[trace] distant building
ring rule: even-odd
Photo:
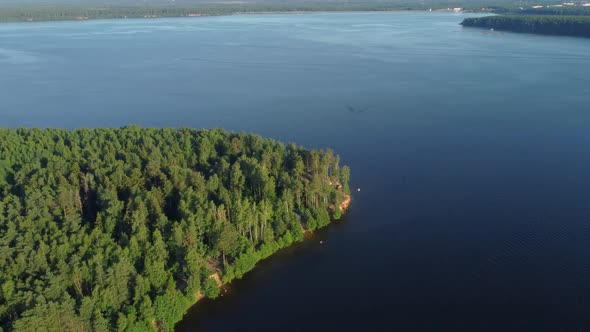
[[[534,5],[536,6],[532,6],[532,8],[537,9],[542,8],[545,6],[539,5]]]
[[[582,4],[582,6],[586,7],[590,7],[590,3],[586,3]]]
[[[563,5],[568,6],[573,6],[576,4],[572,2],[567,2],[569,3],[563,3]]]
[[[453,8],[452,11],[455,12],[462,12],[463,10],[463,8]]]

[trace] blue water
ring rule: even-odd
[[[243,279],[232,284],[224,298],[201,302],[190,310],[177,331],[336,331],[341,330],[426,331],[590,331],[590,87],[590,40],[492,32],[458,26],[464,15],[435,13],[349,13],[335,14],[231,16],[225,17],[0,24],[0,127],[80,127],[121,126],[131,123],[147,126],[223,127],[230,130],[253,132],[310,147],[332,147],[352,169],[352,188],[361,187],[343,221],[266,261]]]

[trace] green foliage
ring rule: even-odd
[[[560,7],[554,6],[538,8],[524,8],[520,7],[516,8],[510,8],[502,12],[518,15],[569,15],[590,16],[590,7],[583,6],[577,5],[575,6],[563,5]]]
[[[330,222],[330,217],[328,211],[325,209],[316,209],[317,216],[316,219],[320,228],[323,227],[327,226]]]
[[[474,18],[465,18],[461,24],[466,27],[478,27],[491,29],[525,33],[529,33],[553,35],[561,35],[583,37],[590,37],[590,16],[573,15],[569,16],[543,15],[501,15],[497,16],[490,16]]]
[[[346,194],[350,194],[349,184],[350,174],[350,168],[346,165],[342,167],[341,172],[341,177],[343,184],[344,191]]]
[[[194,1],[186,1],[168,2],[167,4],[145,3],[134,5],[117,4],[117,1],[100,2],[100,6],[90,5],[53,5],[0,5],[0,21],[76,20],[118,18],[136,18],[179,17],[209,15],[229,15],[239,13],[279,12],[352,11],[386,11],[444,9],[451,7],[464,7],[468,9],[479,9],[483,6],[490,5],[489,1],[481,0],[464,1],[460,0],[445,1],[435,0],[423,0],[419,2],[408,0],[360,1],[299,1],[285,2],[279,1],[247,2],[241,3],[235,2],[221,3]],[[510,3],[514,0],[495,0],[494,3]],[[202,163],[206,161],[206,153],[202,153],[199,161]],[[228,142],[233,149],[239,149],[239,145]],[[206,152],[213,144],[200,151]]]
[[[306,209],[304,213],[305,225],[308,230],[312,231],[318,228],[319,226],[319,224],[312,212],[308,209]]]
[[[311,208],[313,209],[306,209],[304,213],[305,223],[306,227],[310,230],[314,230],[318,228],[324,227],[330,223],[330,217],[328,211],[325,209],[317,209]]]
[[[214,298],[220,293],[217,284],[209,275],[214,272],[220,273],[225,283],[253,269],[258,261],[302,238],[301,221],[313,229],[329,224],[329,211],[339,204],[343,193],[336,181],[346,187],[348,173],[337,165],[339,159],[329,151],[309,151],[292,144],[287,146],[255,135],[229,133],[219,130],[200,131],[188,129],[146,129],[130,126],[118,129],[41,130],[35,129],[0,130],[0,328],[5,331],[27,331],[33,326],[40,331],[116,331],[145,331],[157,327],[159,331],[171,330],[198,293]]]
[[[244,253],[240,254],[240,255],[236,260],[234,264],[234,268],[233,273],[236,278],[240,278],[247,272],[253,269],[255,265],[259,260],[258,253],[254,249],[250,248],[249,250]]]
[[[220,294],[220,290],[218,285],[216,281],[212,278],[208,278],[205,283],[203,288],[204,294],[207,297],[213,299],[217,298]]]
[[[154,304],[154,309],[156,316],[156,322],[158,327],[158,331],[173,331],[174,324],[178,321],[182,319],[185,310],[188,304],[189,304],[182,295],[173,289],[169,289],[166,293],[156,297]]]

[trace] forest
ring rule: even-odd
[[[419,2],[410,0],[395,0],[373,1],[369,0],[291,1],[279,1],[267,0],[259,2],[216,2],[180,1],[173,2],[155,1],[151,2],[137,1],[88,1],[78,4],[74,2],[61,3],[57,1],[35,1],[17,4],[10,2],[0,5],[0,21],[39,21],[62,20],[125,18],[182,17],[204,15],[228,15],[242,13],[281,12],[312,12],[327,11],[331,12],[346,11],[380,11],[429,10],[446,9],[450,7],[462,7],[467,10],[478,11],[483,7],[491,5],[485,0],[452,0],[448,1],[434,0],[424,0]],[[494,0],[493,3],[499,6],[506,6],[513,3],[513,0]]]
[[[294,144],[284,144],[252,134],[226,132],[222,130],[168,129],[150,129],[129,126],[115,129],[0,129],[0,331],[83,331],[171,331],[187,309],[203,296],[214,298],[219,295],[218,283],[210,276],[217,273],[224,283],[240,277],[253,268],[256,263],[280,249],[303,239],[303,232],[325,226],[342,215],[340,205],[349,195],[350,168],[340,165],[340,157],[330,150],[308,150]]]
[[[491,16],[467,18],[462,21],[461,25],[465,27],[477,27],[505,31],[551,35],[557,35],[581,37],[590,37],[590,7],[578,5],[546,5],[540,8],[526,7],[521,7],[521,4],[514,3],[510,5],[503,5],[490,8],[493,13],[500,14],[495,16]]]
[[[555,15],[501,15],[497,16],[490,16],[464,19],[461,24],[465,27],[478,27],[506,31],[529,33],[552,35],[559,35],[583,37],[590,37],[590,16],[572,15],[567,16]]]
[[[198,16],[208,16],[229,15],[239,13],[274,12],[303,12],[326,11],[372,11],[405,10],[414,8],[406,4],[394,2],[380,2],[376,3],[362,2],[350,2],[346,3],[334,2],[299,2],[293,3],[273,2],[261,3],[233,3],[229,4],[211,3],[182,4],[175,5],[163,4],[113,5],[89,6],[63,5],[59,6],[12,6],[0,10],[0,21],[38,21],[91,19],[134,18],[177,17]]]
[[[590,16],[590,7],[578,6],[564,6],[560,7],[551,7],[535,8],[513,9],[507,12],[512,14],[531,15],[554,15],[567,16],[571,15],[576,16]]]

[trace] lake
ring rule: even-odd
[[[117,127],[132,123],[150,127],[221,127],[231,130],[252,132],[312,148],[332,147],[352,169],[353,204],[343,220],[263,262],[243,279],[232,283],[223,297],[193,306],[176,331],[347,331],[351,330],[416,331],[590,331],[590,40],[494,32],[458,26],[467,14],[433,13],[324,13],[300,15],[255,15],[219,17],[23,23],[0,24],[0,127]]]

